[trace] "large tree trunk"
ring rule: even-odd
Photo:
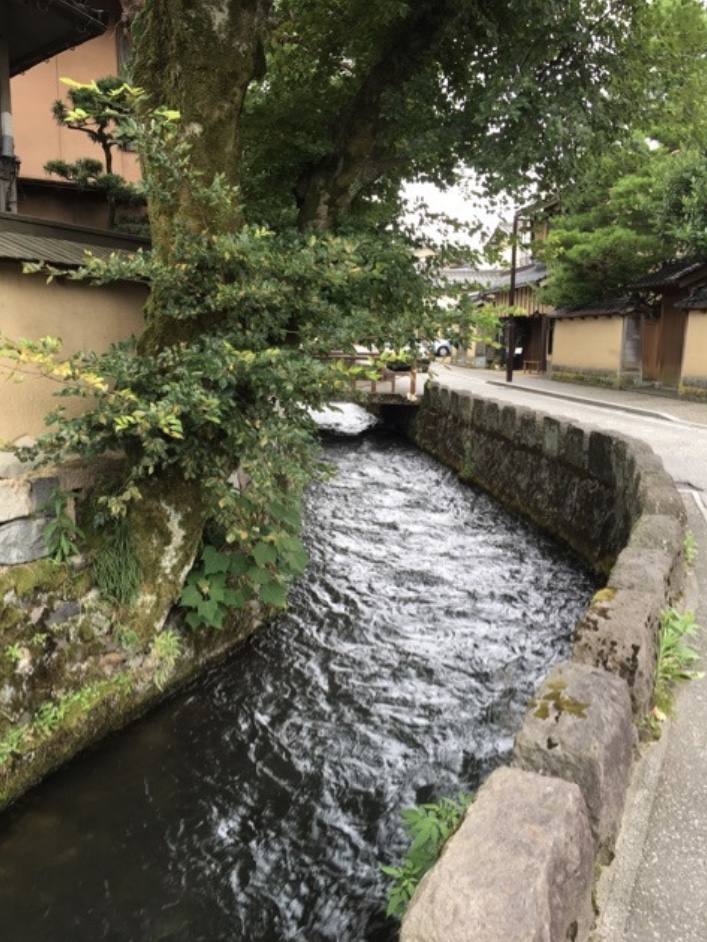
[[[271,0],[127,0],[123,3],[126,20],[131,23],[134,48],[134,82],[149,93],[151,107],[164,106],[181,112],[181,126],[191,142],[192,163],[207,183],[220,173],[230,185],[238,185],[240,175],[241,141],[240,115],[249,84],[263,62],[261,37]],[[156,475],[154,482],[141,487],[142,498],[130,516],[130,529],[139,547],[145,577],[135,611],[141,621],[157,628],[173,603],[179,598],[183,582],[198,549],[204,520],[200,481],[183,481],[178,474]],[[140,341],[139,353],[150,356],[169,346],[194,339],[200,332],[213,327],[213,322],[175,320],[164,315],[159,292],[153,291],[146,307],[146,329]],[[149,206],[153,250],[162,262],[170,262],[175,206],[153,199]],[[196,232],[237,229],[243,222],[238,208],[225,219],[222,212],[205,219],[202,206],[192,222]],[[188,190],[181,203],[182,221],[190,206]]]
[[[133,26],[135,83],[148,91],[153,107],[166,106],[181,112],[183,129],[191,141],[193,162],[208,183],[216,174],[222,174],[228,184],[239,186],[242,149],[241,114],[247,90],[253,78],[263,67],[262,37],[271,0],[148,0]],[[161,216],[159,207],[151,207],[152,242],[159,253],[169,247],[169,219]],[[239,214],[228,222],[233,228],[243,223]]]
[[[437,43],[441,33],[449,24],[453,3],[449,0],[417,0],[404,21],[395,25],[383,39],[377,64],[372,67],[350,105],[339,117],[333,133],[333,152],[305,169],[298,180],[296,193],[299,207],[298,224],[300,229],[332,230],[361,191],[387,171],[408,163],[404,155],[394,156],[379,143],[384,129],[383,106],[385,95],[400,91],[408,79],[422,68],[426,59]]]

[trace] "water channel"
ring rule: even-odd
[[[53,777],[0,818],[0,938],[5,942],[378,942],[392,938],[392,924],[384,918],[386,880],[378,867],[398,860],[406,843],[398,815],[403,807],[473,788],[509,751],[527,698],[552,661],[567,655],[572,625],[596,586],[576,559],[402,440],[374,433],[330,440],[325,453],[339,473],[310,492],[306,519],[311,565],[293,595],[291,608],[226,662],[159,709]]]

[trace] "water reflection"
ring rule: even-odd
[[[47,782],[0,821],[0,927],[7,942],[290,942],[377,942],[389,938],[391,928],[382,915],[385,883],[378,866],[396,859],[404,845],[398,811],[411,804],[472,787],[508,752],[526,699],[551,662],[567,653],[570,629],[594,586],[574,560],[405,443],[373,435],[352,442],[332,441],[327,451],[339,475],[310,494],[307,533],[313,561],[286,614],[249,642],[236,657],[150,716]]]

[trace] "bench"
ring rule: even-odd
[[[541,367],[541,360],[523,360],[523,373],[535,373],[539,374],[542,372]]]

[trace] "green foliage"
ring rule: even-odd
[[[12,757],[21,753],[29,734],[30,728],[28,724],[23,724],[15,726],[11,726],[0,741],[0,766],[8,762]]]
[[[131,682],[127,674],[122,674],[110,679],[92,682],[56,700],[48,700],[41,704],[30,722],[10,726],[0,742],[0,766],[31,749],[40,741],[50,737],[61,728],[63,724],[70,722],[76,717],[87,713],[105,696],[127,688]]]
[[[111,534],[101,544],[92,564],[94,578],[97,586],[105,597],[113,600],[121,605],[129,605],[136,597],[140,579],[140,567],[129,528],[125,517],[118,517],[107,522]]]
[[[292,193],[305,202],[312,183],[337,165],[356,168],[353,213],[361,221],[395,217],[400,179],[416,178],[446,186],[455,182],[461,163],[471,166],[493,192],[528,184],[529,174],[550,188],[569,171],[579,155],[600,146],[617,116],[623,87],[642,66],[627,38],[632,35],[636,5],[632,2],[589,4],[576,0],[561,4],[532,0],[520,6],[512,3],[479,4],[470,0],[420,0],[413,4],[384,0],[373,5],[357,0],[335,8],[314,0],[287,0],[281,4],[266,37],[267,72],[250,88],[243,123],[245,144],[244,193],[247,211],[258,220],[292,222],[296,214]]]
[[[689,567],[693,565],[698,555],[698,550],[694,534],[691,530],[686,530],[683,541],[683,549],[686,563]]]
[[[436,862],[446,841],[458,828],[467,809],[474,799],[474,795],[461,793],[454,798],[444,797],[437,803],[430,803],[404,810],[402,816],[405,827],[411,839],[410,847],[400,867],[382,866],[381,871],[394,878],[394,883],[388,891],[388,903],[386,915],[402,918],[417,886],[424,875]]]
[[[229,610],[243,607],[249,600],[256,599],[268,606],[284,608],[287,600],[287,586],[293,577],[301,574],[307,566],[308,556],[298,536],[299,518],[296,513],[286,510],[278,522],[277,517],[278,507],[270,507],[268,523],[260,527],[257,542],[244,543],[239,552],[227,549],[220,550],[209,544],[204,547],[199,566],[194,568],[188,578],[179,602],[188,612],[186,619],[188,625],[195,629],[207,627],[220,629]]]
[[[157,634],[150,651],[156,662],[156,667],[153,677],[155,683],[159,690],[163,689],[177,662],[182,653],[182,642],[176,632],[171,629],[167,629]]]
[[[50,555],[56,563],[61,563],[80,552],[76,541],[84,538],[84,533],[77,525],[68,510],[69,501],[73,499],[73,494],[55,488],[50,500],[44,509],[52,512],[53,516],[44,528],[44,536]]]
[[[700,629],[694,620],[694,614],[689,611],[680,614],[674,607],[662,612],[655,685],[657,698],[666,693],[674,684],[698,678],[703,675],[695,669],[700,660],[700,655],[685,639],[694,637]]]
[[[660,0],[640,6],[635,35],[638,46],[644,44],[649,71],[636,79],[636,96],[627,121],[631,137],[611,143],[600,156],[586,167],[560,195],[564,212],[553,221],[549,241],[538,249],[549,265],[549,282],[541,297],[545,303],[570,307],[626,294],[635,280],[675,254],[707,252],[707,109],[703,92],[707,76],[707,12],[700,0]]]
[[[16,664],[21,660],[23,655],[22,646],[19,642],[17,642],[7,646],[4,653],[7,658]]]
[[[110,76],[86,84],[78,83],[68,79],[61,79],[68,87],[69,104],[62,100],[55,101],[52,110],[55,120],[71,129],[85,134],[91,142],[102,149],[103,161],[93,158],[80,158],[71,164],[63,160],[50,160],[44,165],[44,170],[86,189],[98,190],[105,194],[109,207],[109,228],[117,224],[119,207],[145,206],[145,199],[140,187],[129,183],[121,176],[113,172],[113,151],[131,149],[134,143],[126,129],[126,121],[131,117],[134,105],[134,91],[120,78]]]
[[[140,645],[140,640],[138,635],[132,628],[126,628],[122,626],[117,626],[114,632],[114,637],[117,644],[123,649],[127,651],[135,651]]]

